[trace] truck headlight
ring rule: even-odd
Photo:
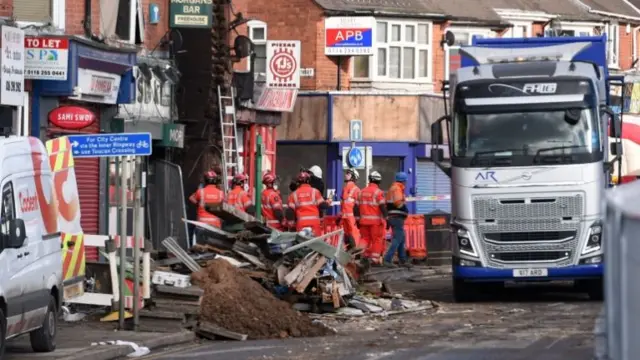
[[[602,245],[602,224],[600,221],[596,221],[590,228],[587,241],[582,252],[582,255],[588,254],[597,251],[601,249]]]
[[[469,232],[465,229],[459,228],[456,233],[457,240],[460,252],[463,254],[475,257],[479,257],[478,256],[472,244],[471,239]]]

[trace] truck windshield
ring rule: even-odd
[[[541,110],[521,112],[485,112],[477,114],[455,113],[453,124],[453,147],[454,157],[472,167],[481,157],[486,166],[486,158],[512,159],[495,165],[510,166],[531,165],[540,159],[558,162],[583,163],[597,161],[596,156],[602,156],[602,145],[600,139],[600,129],[595,111],[590,108],[561,110]]]

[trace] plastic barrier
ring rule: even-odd
[[[421,260],[427,258],[427,245],[425,235],[425,223],[423,215],[409,215],[405,223],[406,243],[406,249],[410,257]],[[336,223],[338,216],[325,216],[323,219],[323,234],[325,234],[339,229],[339,227]],[[339,240],[339,236],[333,236],[325,241],[333,246],[337,246]],[[390,228],[386,234],[391,235],[391,230]]]

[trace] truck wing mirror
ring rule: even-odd
[[[618,138],[622,137],[622,126],[620,117],[616,114],[615,114],[611,108],[605,106],[601,108],[602,114],[608,115],[609,119],[609,136],[614,138]]]
[[[431,145],[443,145],[444,141],[442,129],[442,123],[445,122],[445,126],[449,124],[447,123],[450,119],[450,115],[444,115],[435,121],[431,126]]]
[[[9,220],[7,224],[9,230],[9,234],[5,236],[5,248],[12,248],[16,249],[22,247],[26,238],[26,230],[24,221],[21,219],[16,219],[12,220]]]
[[[444,152],[442,148],[436,147],[432,147],[430,153],[430,157],[432,161],[438,163],[438,162],[442,162],[444,157]]]
[[[610,143],[610,151],[611,155],[615,156],[619,156],[623,155],[623,150],[622,143],[618,141],[617,141]]]

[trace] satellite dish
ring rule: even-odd
[[[446,46],[453,46],[455,43],[455,36],[451,31],[447,31],[444,36],[444,43],[448,45]]]
[[[236,57],[240,59],[250,56],[253,51],[254,45],[252,41],[248,37],[243,35],[240,35],[235,38],[234,43],[234,47]]]
[[[172,29],[169,36],[171,50],[174,54],[180,52],[183,46],[184,40],[182,35],[180,31],[176,29]]]

